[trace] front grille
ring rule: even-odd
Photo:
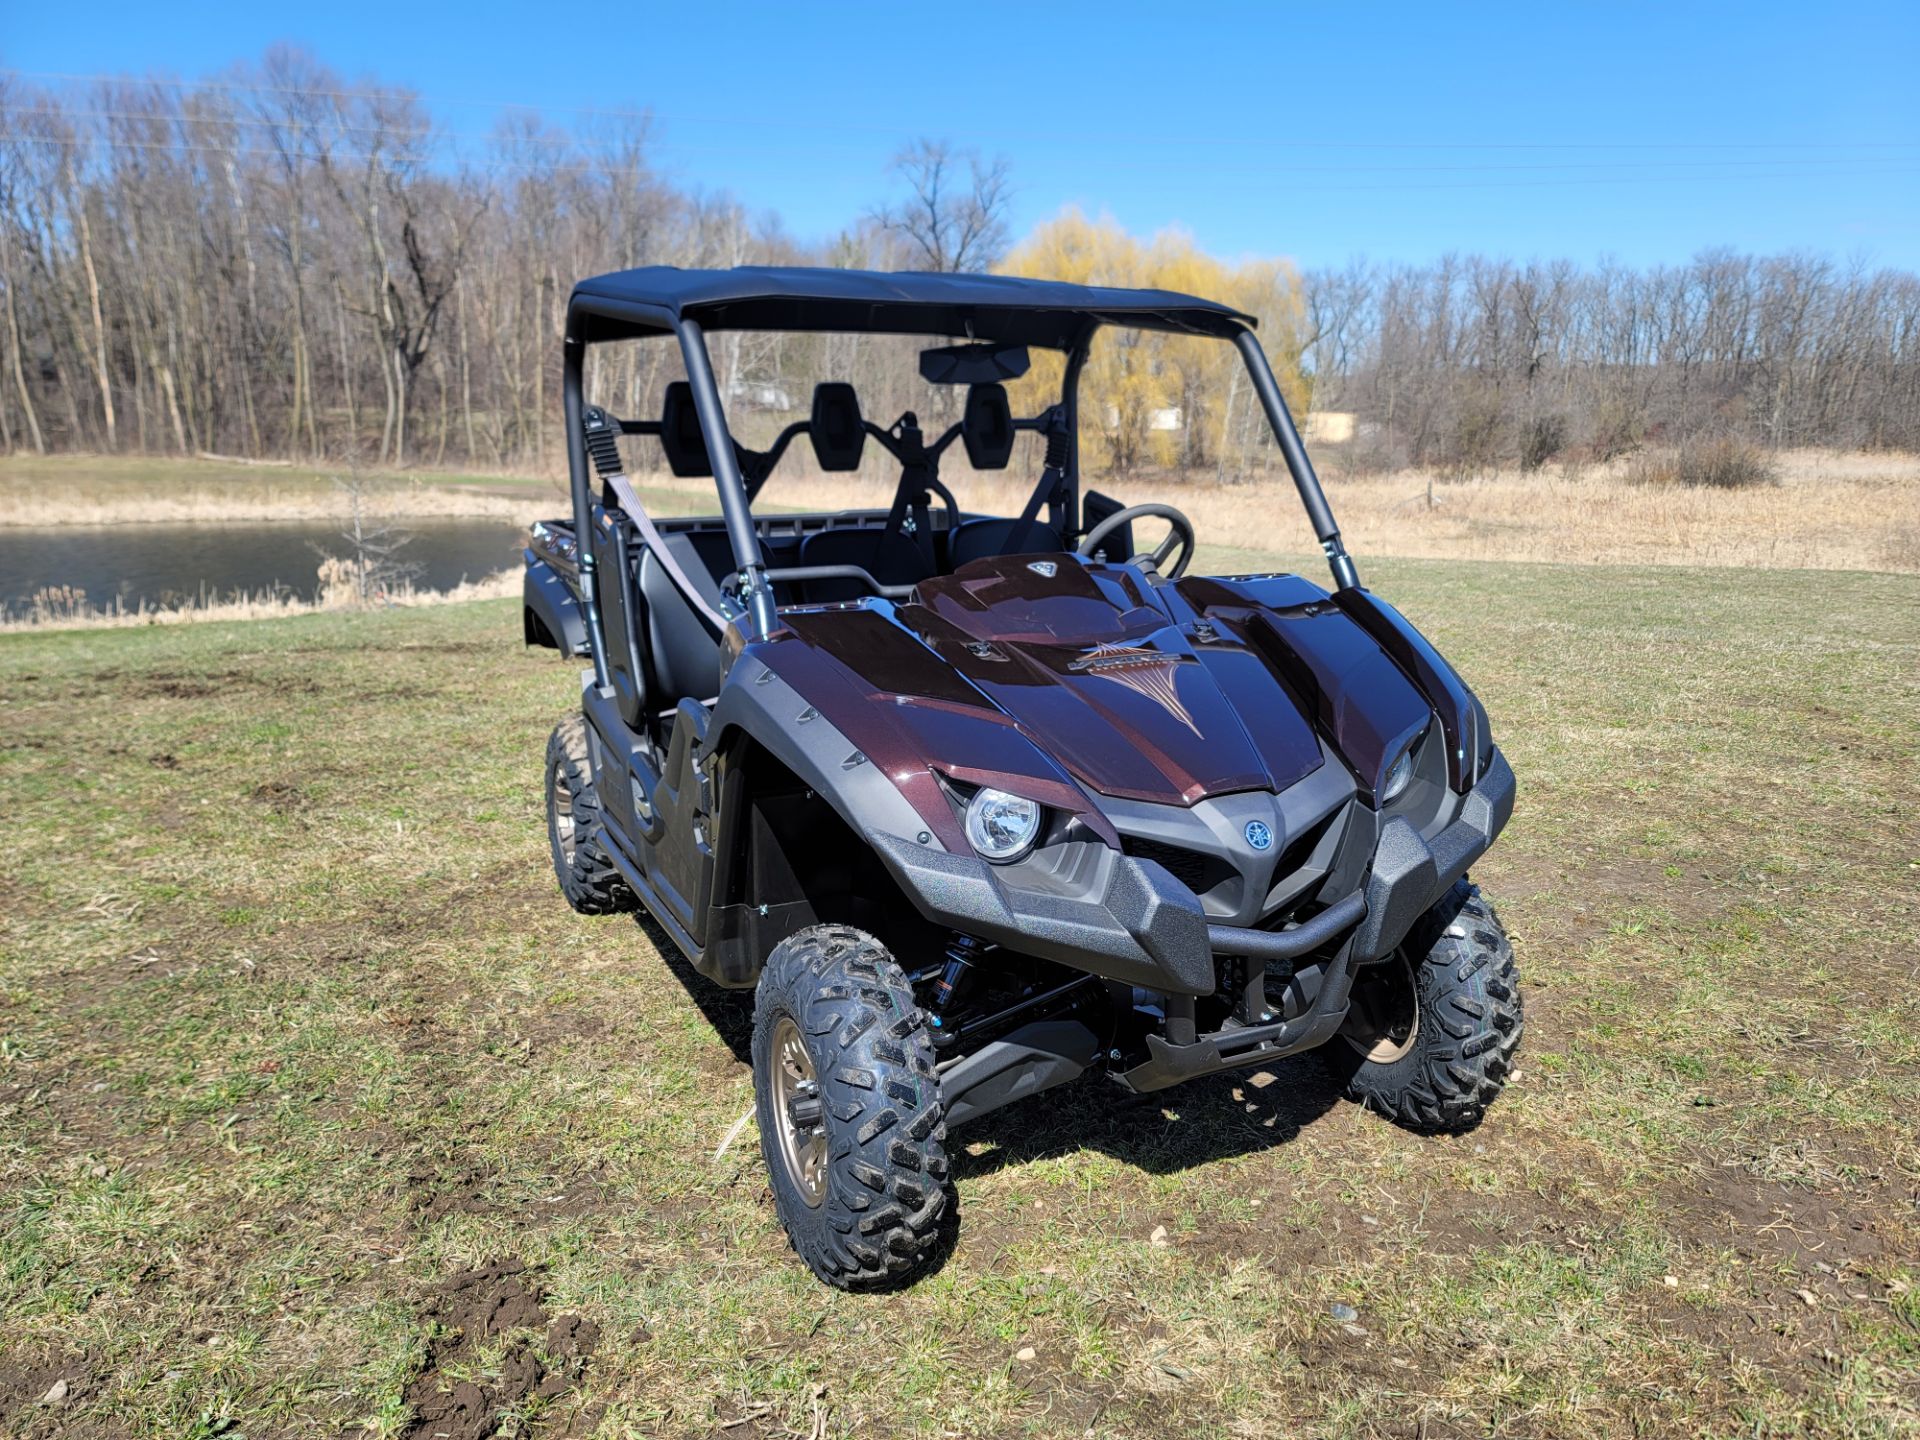
[[[1291,839],[1274,864],[1271,874],[1271,882],[1276,884],[1292,876],[1307,863],[1324,834],[1332,816],[1314,824],[1301,834]]]
[[[1139,837],[1125,836],[1123,840],[1123,852],[1134,858],[1153,861],[1161,865],[1178,881],[1198,894],[1209,888],[1219,877],[1214,873],[1214,865],[1210,858],[1198,852]]]

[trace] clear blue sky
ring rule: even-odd
[[[653,110],[660,167],[679,182],[779,212],[797,238],[822,239],[887,194],[887,157],[912,136],[940,136],[1008,156],[1016,179],[1015,233],[1072,202],[1142,232],[1180,223],[1216,254],[1287,254],[1310,266],[1365,254],[1419,260],[1450,250],[1643,262],[1679,260],[1714,244],[1765,252],[1802,248],[1920,269],[1920,3],[1685,5],[1135,6],[845,6],[710,4],[587,6],[362,4],[49,4],[0,2],[0,66],[33,75],[155,71],[184,80],[217,74],[279,40],[302,43],[346,76],[415,88],[457,145],[478,145],[504,104],[527,105],[566,125],[586,106]]]

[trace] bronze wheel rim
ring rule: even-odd
[[[573,809],[572,796],[559,767],[555,765],[550,772],[550,808],[553,819],[554,835],[562,860],[570,865],[573,860],[577,843],[576,824]]]
[[[815,1068],[797,1024],[791,1017],[783,1016],[776,1023],[771,1037],[771,1083],[775,1147],[793,1184],[809,1207],[818,1209],[826,1193],[827,1144]]]
[[[1398,950],[1387,960],[1363,970],[1353,986],[1348,1019],[1341,1032],[1342,1039],[1368,1063],[1393,1064],[1412,1052],[1419,1038],[1418,995],[1411,965],[1403,950]]]

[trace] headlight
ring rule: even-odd
[[[1382,804],[1390,803],[1404,792],[1414,775],[1414,751],[1418,743],[1418,736],[1414,741],[1409,743],[1389,767],[1382,784],[1379,797]]]
[[[990,788],[982,788],[971,798],[966,811],[966,832],[968,840],[983,858],[998,863],[1010,862],[1023,856],[1032,846],[1039,833],[1042,809],[1035,801]]]

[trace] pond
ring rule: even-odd
[[[20,610],[44,587],[69,586],[82,589],[94,607],[176,604],[200,596],[279,589],[304,599],[316,598],[322,553],[345,557],[352,552],[338,525],[320,521],[189,525],[145,524],[48,529],[0,527],[0,613]],[[495,518],[409,520],[395,530],[412,537],[394,558],[416,568],[411,578],[417,587],[444,589],[519,565],[524,529]]]

